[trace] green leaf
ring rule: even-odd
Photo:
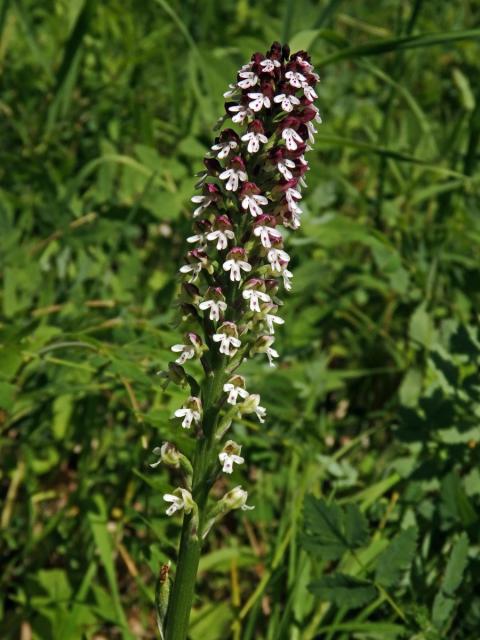
[[[54,400],[53,407],[53,414],[52,431],[55,439],[59,440],[63,439],[67,431],[73,411],[73,402],[72,395],[66,394],[58,397]]]
[[[416,368],[410,368],[407,372],[402,381],[399,391],[400,400],[402,405],[408,407],[412,407],[416,406],[422,389],[422,384],[423,376],[421,371]]]
[[[462,105],[466,111],[474,111],[476,101],[469,81],[467,77],[462,72],[459,68],[454,68],[452,74],[454,83],[455,83],[460,93]]]
[[[323,600],[331,602],[337,606],[349,609],[356,608],[365,605],[376,597],[377,591],[371,582],[340,573],[329,576],[324,576],[310,583],[309,590]]]
[[[409,331],[409,335],[412,340],[426,348],[428,348],[432,345],[434,337],[434,327],[430,315],[427,313],[424,302],[414,312],[410,319]]]
[[[99,512],[89,512],[88,519],[95,544],[100,560],[104,567],[113,602],[116,622],[125,628],[124,635],[127,639],[132,637],[128,631],[128,624],[126,616],[122,606],[116,572],[114,558],[115,552],[112,537],[107,528],[108,518],[104,499],[99,495],[95,495],[94,500]]]
[[[317,499],[310,495],[305,497],[305,525],[307,533],[302,536],[302,542],[307,549],[318,554],[325,560],[332,560],[339,559],[346,551],[356,549],[366,545],[369,537],[367,521],[356,505],[348,504],[344,509],[335,503],[329,504],[323,499]]]
[[[417,531],[416,527],[410,527],[395,536],[382,554],[378,558],[375,576],[377,582],[386,587],[393,586],[397,584],[401,578],[403,573],[409,569],[415,555]]]
[[[13,408],[16,390],[16,386],[6,382],[0,382],[0,409],[7,411],[9,411]]]
[[[442,510],[446,516],[461,522],[463,526],[468,527],[478,520],[477,514],[464,490],[460,479],[456,474],[452,472],[443,479],[441,488]]]
[[[446,570],[442,586],[442,590],[449,595],[453,595],[460,585],[467,562],[469,543],[468,537],[466,533],[463,533],[458,540],[453,548]]]
[[[443,629],[447,623],[456,603],[455,598],[455,593],[461,584],[463,575],[468,561],[468,554],[469,542],[467,534],[463,533],[454,545],[449,559],[447,565],[441,588],[434,600],[432,611],[432,621],[438,629]]]

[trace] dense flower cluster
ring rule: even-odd
[[[221,370],[223,395],[220,399],[217,440],[221,439],[235,417],[254,413],[262,423],[267,412],[260,404],[260,396],[247,390],[246,379],[234,372],[243,360],[256,354],[264,354],[272,367],[279,354],[273,347],[276,327],[285,321],[277,314],[281,304],[278,291],[291,288],[290,256],[285,250],[281,227],[294,230],[300,227],[302,190],[306,185],[305,175],[309,168],[305,156],[314,140],[315,122],[322,122],[314,102],[319,78],[314,71],[308,53],[301,51],[290,55],[288,47],[275,42],[265,56],[257,52],[238,72],[236,81],[224,95],[227,101],[223,124],[230,118],[232,124],[222,130],[204,160],[204,169],[197,184],[200,193],[192,198],[194,233],[186,240],[191,246],[180,272],[183,280],[181,298],[183,318],[188,330],[181,344],[174,345],[176,376],[184,375],[183,365],[198,358],[206,374]],[[202,437],[203,404],[205,397],[190,396],[174,414],[183,428],[195,430],[197,437]],[[218,472],[232,473],[233,465],[244,463],[240,445],[229,439],[218,455]],[[170,504],[167,513],[192,509],[192,495],[184,488],[164,497]],[[228,499],[225,503],[246,507],[246,493],[239,486],[233,492],[241,501]]]

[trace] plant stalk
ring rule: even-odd
[[[219,403],[222,391],[224,378],[224,371],[223,362],[219,362],[216,369],[207,377],[202,392],[202,402],[204,410],[204,416],[203,433],[197,441],[193,465],[194,471],[192,487],[192,496],[198,508],[198,521],[192,513],[184,516],[175,577],[169,601],[164,632],[164,640],[186,640],[188,633],[189,621],[195,590],[195,586],[202,546],[201,534],[205,520],[208,495],[215,478],[215,460],[211,460],[215,431],[219,410]]]

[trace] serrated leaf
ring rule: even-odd
[[[371,582],[340,573],[328,576],[323,576],[309,585],[309,590],[323,600],[331,602],[337,606],[349,609],[356,608],[365,605],[376,597],[377,591]]]
[[[463,575],[467,564],[469,543],[468,537],[464,532],[454,545],[451,555],[448,561],[441,587],[434,600],[432,611],[432,620],[436,627],[440,629],[444,628],[456,604],[455,593],[461,584]]]
[[[346,551],[360,548],[368,542],[368,526],[365,518],[356,505],[350,504],[343,508],[336,503],[328,504],[324,499],[317,499],[312,496],[307,496],[305,500],[305,525],[307,532],[302,537],[302,541],[305,547],[311,551],[318,553],[323,559],[330,560],[339,559]]]
[[[417,531],[416,527],[410,527],[394,537],[383,553],[379,556],[376,569],[375,578],[377,582],[386,587],[392,586],[398,583],[403,573],[409,569],[415,555]]]

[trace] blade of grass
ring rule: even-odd
[[[472,29],[447,32],[442,32],[401,37],[376,41],[343,49],[339,51],[326,56],[318,62],[318,66],[321,68],[338,61],[346,59],[353,59],[364,56],[369,56],[378,55],[395,51],[443,45],[466,40],[473,40],[480,39],[480,29]]]
[[[79,69],[81,46],[90,24],[94,12],[95,4],[94,0],[85,0],[83,7],[79,12],[73,28],[64,48],[64,52],[60,66],[56,76],[56,83],[53,91],[54,97],[48,111],[45,133],[49,134],[54,127],[58,116],[66,114],[71,99],[76,77]]]

